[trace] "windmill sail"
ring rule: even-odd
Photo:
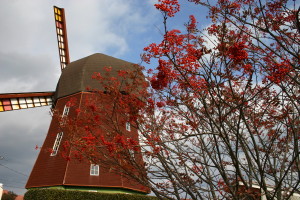
[[[54,7],[54,12],[55,22],[57,37],[59,53],[61,68],[62,71],[70,61],[69,54],[68,43],[67,36],[66,23],[64,10],[63,8],[59,8],[55,6]]]
[[[0,94],[0,112],[16,110],[30,108],[45,106],[52,105],[53,100],[54,92],[37,92],[33,93],[14,93]]]

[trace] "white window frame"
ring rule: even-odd
[[[129,131],[131,131],[131,127],[130,122],[126,122],[126,126],[125,124],[126,128],[126,130]]]
[[[129,153],[130,159],[135,159],[135,151],[132,149],[128,149]]]
[[[58,150],[63,136],[63,132],[59,132],[56,137],[56,139],[53,146],[51,154],[51,156],[53,156],[57,155]]]
[[[99,176],[99,165],[95,164],[91,164],[90,167],[90,175],[93,176]]]
[[[65,104],[62,116],[67,116],[69,114],[70,106],[66,105]]]

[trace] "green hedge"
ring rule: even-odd
[[[96,192],[88,192],[71,190],[53,189],[32,189],[28,191],[27,191],[24,196],[24,200],[158,200],[158,198],[149,196],[142,195],[128,194],[112,194]]]

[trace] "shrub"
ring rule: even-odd
[[[4,193],[2,197],[2,200],[15,200],[16,196],[17,198],[17,193],[16,195],[13,191],[9,191],[8,193]]]
[[[52,189],[31,189],[25,193],[24,200],[77,200],[158,200],[158,198],[150,196],[131,194],[125,194],[117,193],[113,194],[109,193],[93,192],[89,192],[72,190]]]

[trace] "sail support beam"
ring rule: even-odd
[[[10,111],[15,110],[30,108],[45,106],[48,106],[53,104],[53,100],[54,92],[36,92],[32,93],[14,93],[0,94],[0,112]]]

